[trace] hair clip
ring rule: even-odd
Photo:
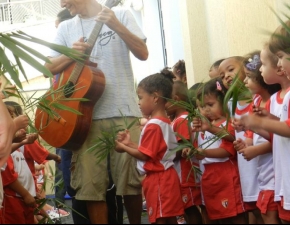
[[[219,81],[216,82],[217,90],[222,91],[222,88],[219,82]]]
[[[256,70],[258,65],[262,64],[261,63],[259,55],[254,55],[252,60],[252,58],[249,58],[248,61],[249,63],[246,64],[246,68],[250,70]]]

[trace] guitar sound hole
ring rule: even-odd
[[[74,92],[75,91],[75,87],[74,83],[73,83],[69,81],[64,87],[64,95],[66,98],[70,98]]]

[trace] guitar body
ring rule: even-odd
[[[77,115],[76,113],[66,110],[60,109],[57,107],[51,108],[55,113],[53,117],[39,107],[36,109],[35,127],[40,131],[39,135],[50,145],[54,147],[67,149],[68,150],[76,150],[80,148],[86,139],[91,126],[93,110],[95,105],[103,93],[105,86],[105,77],[102,71],[96,67],[84,66],[82,71],[77,81],[73,84],[71,81],[71,75],[76,63],[73,63],[62,73],[58,80],[57,85],[54,85],[53,90],[62,90],[60,91],[48,91],[45,96],[47,96],[45,100],[49,102],[56,102],[57,97],[59,99],[58,103],[80,112],[83,115]],[[68,84],[70,84],[74,90],[67,93],[65,88],[59,88],[64,87]],[[90,100],[88,101],[77,101],[72,99],[78,99],[83,98]]]

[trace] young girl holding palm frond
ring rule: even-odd
[[[215,78],[206,83],[202,89],[198,94],[198,105],[203,108],[204,115],[208,121],[200,119],[195,119],[193,122],[194,130],[199,131],[198,140],[198,148],[199,154],[196,154],[197,159],[201,160],[204,167],[201,184],[203,198],[208,215],[211,220],[220,220],[226,223],[246,223],[243,204],[240,181],[237,163],[237,154],[233,147],[233,143],[223,138],[223,136],[231,135],[234,136],[234,131],[229,122],[227,122],[227,116],[223,109],[223,103],[226,91],[221,79]],[[212,127],[217,127],[225,131],[222,133],[213,133],[206,131]]]
[[[140,82],[138,86],[137,92],[139,100],[139,106],[144,116],[150,118],[142,130],[140,138],[139,145],[131,141],[129,130],[119,133],[116,142],[116,151],[121,152],[126,152],[138,160],[138,166],[139,173],[146,175],[142,183],[147,206],[148,215],[150,223],[162,224],[166,223],[171,224],[177,224],[176,217],[184,213],[181,197],[180,183],[177,173],[174,168],[174,162],[175,154],[170,151],[177,147],[177,141],[174,132],[170,125],[170,121],[167,116],[165,108],[166,100],[171,98],[172,92],[173,76],[169,74],[164,74],[163,72],[146,77]]]
[[[240,157],[242,157],[248,162],[254,161],[255,168],[249,168],[252,170],[248,170],[249,166],[244,168],[248,174],[258,175],[253,177],[256,180],[248,180],[247,184],[251,193],[255,193],[256,188],[258,187],[258,193],[257,204],[257,208],[253,211],[256,216],[261,214],[262,218],[262,223],[269,224],[276,224],[280,223],[278,216],[277,206],[274,201],[274,176],[273,163],[272,146],[270,142],[263,138],[261,136],[250,131],[247,131],[245,137],[246,137],[245,142],[238,138],[234,143],[235,148],[238,152]],[[271,65],[277,65],[278,58],[274,57],[268,57],[263,51],[260,58],[260,51],[249,54],[244,63],[245,67],[246,78],[244,81],[245,85],[255,97],[251,105],[249,114],[252,112],[252,105],[264,108],[272,95],[280,90],[281,86],[278,84],[269,85],[264,82],[263,76],[267,77],[269,73],[268,66]],[[258,185],[252,185],[258,183]]]
[[[268,113],[260,108],[256,107],[254,109],[255,114],[252,114],[242,118],[245,126],[257,133],[261,134],[268,139],[272,141],[274,165],[275,187],[275,197],[274,199],[277,203],[279,216],[283,223],[290,223],[290,192],[289,190],[290,182],[289,178],[290,174],[289,164],[290,158],[289,148],[290,142],[290,123],[289,121],[290,115],[289,111],[290,93],[289,89],[290,85],[290,60],[289,62],[290,54],[290,44],[289,40],[290,36],[290,20],[278,27],[272,36],[269,43],[269,48],[264,49],[270,51],[278,57],[278,62],[276,67],[270,65],[269,70],[272,67],[273,74],[268,77],[263,76],[266,83],[279,83],[281,86],[281,91],[271,96],[270,100],[266,107],[271,114]]]

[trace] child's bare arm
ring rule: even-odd
[[[7,185],[10,188],[18,194],[23,198],[25,204],[31,207],[35,207],[36,206],[36,202],[34,197],[28,192],[18,180],[15,180],[15,181]]]
[[[239,154],[243,154],[242,155],[245,159],[249,161],[258,156],[261,155],[269,153],[272,151],[272,144],[270,142],[266,142],[264,143],[259,145],[251,146],[245,148],[238,151]]]
[[[47,160],[53,160],[57,163],[60,163],[61,161],[61,157],[58,155],[53,153],[49,153],[46,159]]]
[[[192,122],[192,127],[193,131],[198,132],[202,132],[207,131],[213,134],[218,134],[224,131],[226,131],[222,128],[218,127],[211,124],[210,123],[210,122],[200,118],[194,118]],[[222,138],[225,140],[232,142],[236,139],[235,138],[233,135],[229,134],[227,135],[226,135]]]
[[[278,121],[275,119],[270,119],[265,117],[261,117],[254,115],[247,115],[249,116],[242,117],[242,118],[246,124],[247,124],[250,129],[264,137],[265,136],[261,133],[264,131],[268,132],[269,133],[274,133],[281,136],[290,138],[290,127],[287,123],[282,121]],[[268,140],[270,139],[268,138],[267,138]]]
[[[30,144],[35,143],[33,142],[37,139],[38,135],[39,134],[27,134],[25,139],[22,141],[18,143],[13,143],[12,146],[12,152],[18,149],[22,146],[26,144]]]

